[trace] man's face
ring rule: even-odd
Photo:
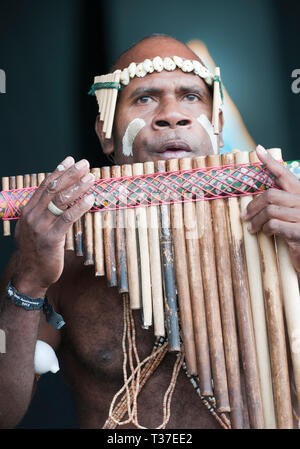
[[[191,73],[186,73],[178,69],[171,72],[163,71],[159,73],[155,72],[142,78],[135,77],[123,90],[119,95],[115,118],[113,135],[115,158],[115,162],[119,164],[136,162],[153,161],[164,159],[190,157],[213,154],[213,146],[208,127],[211,127],[212,101],[207,84],[198,76]],[[132,143],[132,155],[124,156],[124,137],[130,128],[130,123],[137,118],[142,125]]]

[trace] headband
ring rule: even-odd
[[[96,96],[99,109],[99,120],[103,122],[103,131],[107,140],[111,137],[118,92],[124,87],[128,85],[134,77],[142,78],[154,72],[168,71],[172,71],[179,69],[186,73],[193,73],[202,78],[208,86],[213,86],[213,109],[212,122],[214,130],[214,134],[219,134],[219,121],[218,117],[220,108],[223,103],[223,92],[220,74],[220,69],[217,67],[214,75],[202,64],[197,60],[191,60],[182,58],[178,56],[168,57],[162,58],[157,56],[151,60],[147,59],[140,63],[133,62],[127,67],[122,70],[117,70],[107,75],[95,76],[94,82],[88,94]]]

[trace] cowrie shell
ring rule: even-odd
[[[135,73],[137,77],[144,77],[147,73],[147,72],[144,67],[143,63],[141,63],[137,65],[136,69],[136,73]]]
[[[170,71],[172,71],[176,69],[176,65],[174,61],[169,57],[165,57],[163,61],[163,65],[165,70]]]
[[[177,56],[173,56],[173,59],[177,67],[181,68],[183,63],[183,59],[182,58]]]
[[[132,62],[128,67],[128,70],[130,78],[134,78],[134,77],[136,73],[136,63]]]
[[[153,64],[154,70],[158,71],[156,72],[161,72],[163,69],[164,68],[162,58],[158,56],[153,59]]]
[[[153,64],[151,60],[150,59],[146,59],[143,63],[144,69],[145,69],[147,73],[152,73],[154,70]]]
[[[193,71],[194,67],[193,68],[193,64],[191,60],[184,60],[184,61],[181,68],[183,72],[189,72]]]
[[[128,85],[130,80],[129,73],[127,68],[125,68],[121,73],[120,78],[120,82],[124,85]]]

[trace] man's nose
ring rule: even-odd
[[[154,128],[159,129],[168,127],[174,129],[178,127],[185,127],[190,126],[192,122],[191,118],[184,113],[181,109],[180,105],[175,101],[164,101],[161,105],[160,109],[158,113],[155,117],[153,123]]]

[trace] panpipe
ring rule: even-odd
[[[179,351],[183,343],[187,372],[197,380],[202,396],[214,397],[217,412],[228,413],[232,428],[293,428],[293,409],[291,391],[294,386],[300,404],[300,299],[297,275],[292,265],[286,244],[281,237],[269,237],[260,232],[255,235],[250,234],[240,215],[255,194],[260,194],[270,187],[276,187],[274,178],[257,159],[256,152],[234,152],[225,154],[152,162],[138,163],[92,169],[96,179],[94,188],[95,206],[73,225],[66,238],[66,250],[73,250],[84,259],[84,265],[95,265],[95,276],[106,276],[109,287],[117,287],[121,295],[128,295],[131,309],[140,309],[144,329],[152,327],[155,336],[167,336],[170,351]],[[28,200],[45,175],[4,178],[0,195],[0,215],[4,220],[4,233],[9,234],[9,220],[19,216],[21,208]],[[280,149],[269,150],[276,159],[281,160]],[[292,361],[292,385],[288,363],[289,357]]]

